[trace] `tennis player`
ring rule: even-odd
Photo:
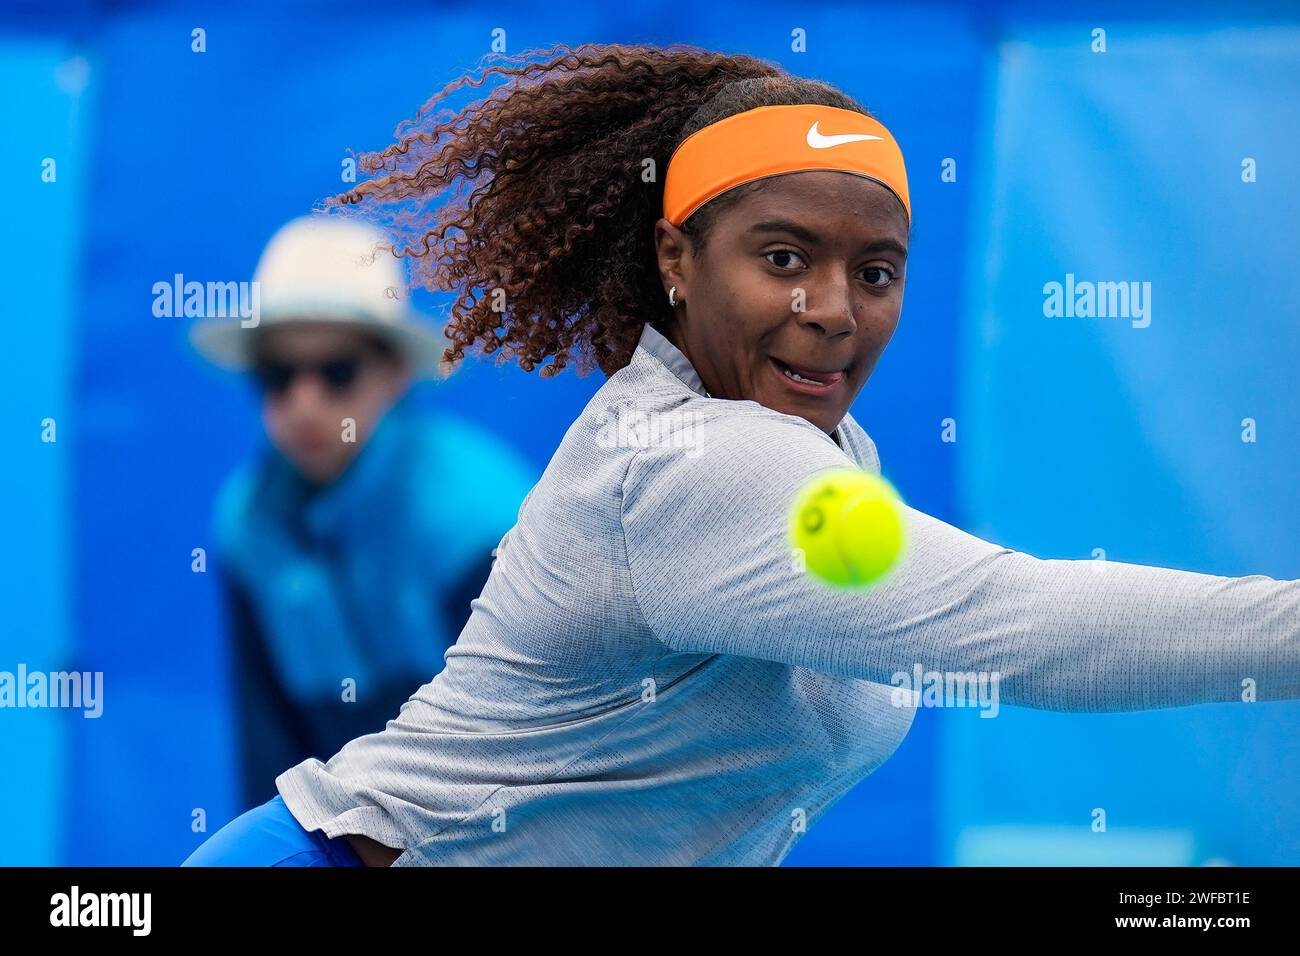
[[[189,864],[427,865],[434,864],[776,864],[835,801],[889,758],[909,731],[917,703],[889,686],[898,671],[999,672],[1002,704],[1097,713],[1240,701],[1247,686],[1261,700],[1300,697],[1300,581],[1224,577],[1108,561],[1045,560],[990,543],[907,507],[908,556],[889,578],[867,591],[833,591],[798,569],[786,539],[787,515],[798,491],[817,474],[846,466],[880,472],[875,444],[848,412],[894,333],[902,307],[911,212],[903,156],[891,132],[850,96],[744,55],[617,45],[547,51],[551,59],[488,69],[516,78],[458,117],[435,121],[432,106],[367,168],[384,172],[340,199],[405,225],[417,271],[464,290],[447,328],[453,361],[472,345],[551,375],[575,356],[608,375],[526,498],[443,671],[412,696],[381,732],[354,739],[326,760],[308,759],[277,776],[278,797],[230,823],[192,855]],[[462,205],[435,217],[428,201],[459,178],[492,174]]]

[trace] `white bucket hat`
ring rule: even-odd
[[[338,323],[380,336],[405,357],[413,376],[445,378],[447,374],[440,366],[442,352],[449,344],[448,339],[410,306],[404,262],[385,249],[375,249],[390,241],[379,229],[356,221],[311,214],[288,222],[274,234],[262,254],[254,274],[260,297],[258,324],[245,328],[239,319],[204,319],[192,325],[189,338],[197,350],[214,363],[229,370],[240,371],[251,368],[255,338],[264,327],[293,323]]]

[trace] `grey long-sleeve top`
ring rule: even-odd
[[[786,518],[797,491],[819,471],[855,465],[879,473],[875,444],[849,415],[830,436],[812,424],[754,403],[710,398],[685,355],[648,325],[629,365],[608,379],[572,426],[500,544],[492,572],[441,672],[412,696],[381,732],[354,739],[326,761],[310,758],[279,775],[276,786],[299,823],[330,835],[361,834],[405,851],[395,864],[777,864],[827,808],[892,755],[909,729],[919,700],[891,686],[891,676],[915,671],[999,673],[1001,704],[1099,713],[1241,700],[1247,681],[1260,701],[1300,696],[1300,583],[1255,576],[1231,578],[1109,561],[1044,560],[992,544],[908,507],[904,510],[910,544],[902,562],[881,585],[862,591],[835,591],[799,571],[786,538]]]

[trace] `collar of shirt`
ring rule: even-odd
[[[646,322],[638,345],[648,350],[689,387],[696,392],[706,397],[712,397],[703,386],[702,382],[690,361],[670,340],[651,324]]]
[[[701,379],[688,358],[662,333],[648,321],[644,326],[638,345],[651,353],[692,390],[706,397],[712,397],[703,386]],[[843,434],[843,421],[830,436],[841,448],[847,448]]]

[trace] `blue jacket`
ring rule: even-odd
[[[455,641],[491,568],[494,548],[516,519],[521,502],[536,479],[535,471],[501,441],[452,415],[412,412],[408,396],[390,409],[346,471],[330,484],[315,491],[268,442],[257,459],[234,472],[219,494],[216,515],[217,558],[227,602],[244,804],[250,806],[275,796],[274,777],[309,756],[329,756],[354,737],[382,730],[410,695],[443,668],[443,654]],[[354,688],[354,700],[344,700],[346,687]]]

